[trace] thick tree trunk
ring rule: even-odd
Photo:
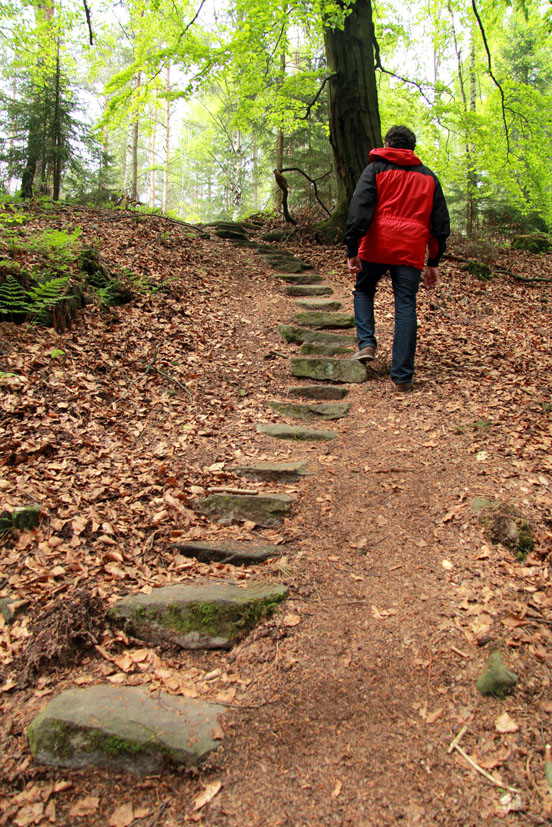
[[[344,226],[347,205],[354,191],[358,179],[367,163],[370,150],[382,144],[374,58],[374,39],[371,0],[356,0],[342,30],[329,28],[325,29],[325,46],[329,74],[329,112],[330,142],[333,149],[338,187],[338,205],[335,215],[326,224],[334,225],[333,234],[338,236]],[[340,5],[345,6],[343,0],[339,0]]]

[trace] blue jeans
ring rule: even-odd
[[[414,372],[414,361],[417,333],[416,301],[421,271],[406,265],[387,265],[362,261],[362,271],[357,274],[354,294],[354,310],[359,349],[369,346],[376,348],[374,309],[374,298],[378,282],[387,270],[391,274],[395,306],[395,319],[391,374],[392,380],[397,383],[411,382]]]

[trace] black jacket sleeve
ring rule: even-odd
[[[436,177],[432,211],[430,218],[430,235],[429,247],[428,266],[438,266],[440,260],[446,248],[447,239],[450,234],[450,222],[448,209],[440,183]]]
[[[364,170],[358,182],[350,204],[346,231],[343,240],[347,247],[347,257],[352,258],[358,254],[359,241],[367,232],[372,221],[377,201],[376,168],[376,163],[371,163]]]

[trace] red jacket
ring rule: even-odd
[[[446,240],[450,232],[449,214],[440,184],[435,174],[421,163],[411,149],[381,148],[370,151],[370,162],[361,175],[351,202],[345,238],[348,258],[359,255],[361,259],[371,262],[393,265],[407,265],[421,270],[424,265],[426,248],[429,248],[428,266],[437,266],[446,246]]]

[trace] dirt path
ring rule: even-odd
[[[75,491],[88,522],[74,547],[88,570],[77,581],[93,580],[106,601],[130,590],[177,581],[268,579],[286,582],[292,594],[284,609],[228,653],[148,652],[145,668],[123,666],[122,655],[140,644],[107,633],[100,649],[75,664],[44,673],[31,687],[6,691],[3,784],[6,807],[56,798],[57,824],[123,824],[112,815],[126,801],[148,813],[131,823],[168,826],[193,821],[213,825],[418,824],[425,825],[546,823],[550,803],[544,779],[544,745],[549,737],[551,644],[547,552],[550,539],[550,425],[545,404],[550,398],[549,317],[542,291],[467,282],[468,277],[450,266],[436,300],[420,295],[420,340],[416,389],[408,396],[393,395],[384,360],[390,352],[392,317],[388,284],[383,287],[378,311],[380,355],[367,382],[350,388],[351,413],[331,426],[339,435],[334,442],[291,444],[256,433],[257,422],[283,421],[266,407],[267,400],[284,398],[291,379],[287,358],[297,347],[282,343],[275,326],[292,318],[296,306],[257,258],[226,243],[195,240],[168,253],[166,266],[179,267],[184,291],[161,300],[147,295],[133,310],[89,317],[86,329],[59,336],[59,345],[72,353],[74,386],[44,369],[40,418],[72,400],[67,456],[78,448],[80,462],[63,465],[63,454],[6,469],[4,491],[11,502],[20,491],[49,497],[55,521],[42,530],[38,552],[27,537],[3,556],[4,569],[20,596],[48,597],[40,579],[30,581],[15,556],[25,551],[29,567],[69,561],[59,543],[47,543],[74,511]],[[229,702],[223,744],[198,776],[179,773],[137,781],[97,770],[70,772],[33,766],[25,742],[24,729],[52,691],[105,680],[169,689]],[[308,459],[311,475],[295,484],[263,487],[298,496],[293,515],[280,531],[218,526],[171,510],[167,491],[187,506],[198,488],[234,479],[228,468],[238,459]],[[506,548],[489,544],[470,504],[476,496],[492,496],[518,505],[536,527],[537,551],[520,564]],[[170,546],[176,539],[221,538],[282,542],[283,557],[247,570],[179,559]],[[504,701],[479,697],[474,684],[490,652],[499,647],[520,679],[514,694]],[[352,303],[339,252],[302,247],[298,252],[316,266],[349,309]],[[17,353],[4,341],[7,364],[27,370],[49,344],[44,332],[22,336]],[[186,383],[190,395],[169,396],[163,376],[147,377],[129,389],[158,343],[163,370]],[[447,747],[464,725],[463,749],[498,782],[487,780]],[[82,398],[82,381],[97,393],[103,365],[109,368],[99,407]],[[24,622],[3,639],[8,659],[21,651]],[[194,810],[194,798],[223,785],[207,806]],[[507,799],[499,783],[520,790]],[[506,728],[495,722],[505,711],[509,716]],[[72,499],[64,512],[62,491]],[[33,823],[48,824],[43,812]]]

